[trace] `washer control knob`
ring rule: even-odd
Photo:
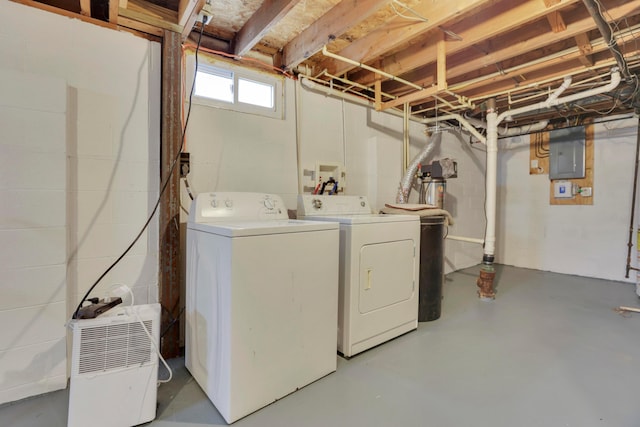
[[[217,208],[218,206],[218,201],[215,199],[214,198],[211,202],[211,206],[214,208]]]
[[[264,202],[265,209],[266,208],[270,210],[274,209],[274,204],[273,200],[269,199],[265,199]]]
[[[233,201],[229,199],[228,199],[226,200],[225,201],[225,206],[229,208],[233,207]]]
[[[366,203],[363,201],[361,201],[360,205],[361,203],[361,207],[365,207]]]
[[[322,207],[322,200],[318,199],[313,199],[312,202],[313,207],[316,209],[321,209]]]

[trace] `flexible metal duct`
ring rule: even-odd
[[[421,152],[413,158],[406,171],[400,183],[400,185],[396,199],[396,203],[408,203],[409,194],[410,192],[412,183],[419,165],[429,156],[435,147],[436,144],[440,142],[441,137],[441,133],[438,133],[429,137],[426,145]]]

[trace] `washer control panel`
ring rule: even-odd
[[[366,197],[364,196],[325,195],[312,195],[304,194],[298,196],[298,200],[297,213],[298,217],[316,215],[367,215],[372,213],[371,208]]]
[[[189,216],[189,221],[204,223],[217,221],[232,220],[252,221],[253,220],[275,220],[288,219],[287,209],[281,197],[273,194],[236,192],[212,192],[198,194],[192,203]]]

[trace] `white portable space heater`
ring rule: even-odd
[[[160,304],[150,304],[114,308],[94,319],[75,319],[71,324],[73,338],[68,420],[67,427],[129,427],[153,420],[156,414],[158,364],[157,345],[159,341],[160,317]]]

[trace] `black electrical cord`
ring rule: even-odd
[[[162,186],[157,200],[151,213],[141,229],[129,246],[124,251],[99,277],[87,291],[83,297],[75,310],[72,318],[76,319],[83,304],[87,299],[89,295],[106,275],[121,261],[137,242],[148,227],[159,206],[160,202],[177,165],[181,154],[184,148],[185,137],[191,111],[192,101],[195,85],[195,80],[198,67],[198,52],[200,48],[204,25],[201,25],[199,36],[195,54],[195,63],[194,78],[189,97],[189,106],[182,132],[180,148],[174,158],[165,181]]]
[[[184,313],[186,306],[183,306],[183,307],[175,318],[172,318],[171,320],[164,330],[165,331],[161,331],[160,338],[163,338],[169,331],[178,321],[183,313]]]

